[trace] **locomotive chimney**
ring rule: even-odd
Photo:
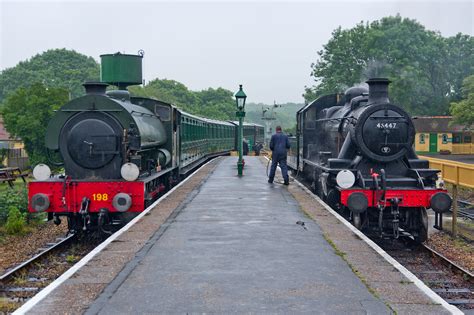
[[[87,95],[105,95],[108,84],[107,83],[99,82],[85,82],[83,85],[85,89]]]
[[[369,85],[369,96],[368,103],[389,103],[388,94],[388,86],[391,82],[391,81],[385,78],[372,78],[365,82]]]

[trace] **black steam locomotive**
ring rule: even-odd
[[[430,208],[439,213],[447,212],[451,205],[451,199],[445,190],[436,188],[438,170],[430,169],[428,161],[419,159],[413,149],[415,130],[412,120],[404,110],[390,102],[388,96],[389,79],[371,79],[367,81],[369,89],[360,86],[349,88],[344,95],[336,94],[323,96],[297,111],[297,136],[292,138],[292,149],[289,155],[288,164],[290,168],[303,176],[317,194],[333,208],[340,212],[345,213],[358,229],[376,232],[382,236],[391,236],[398,238],[400,231],[409,232],[418,243],[427,239],[428,222],[426,209]]]

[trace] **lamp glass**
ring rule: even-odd
[[[237,98],[237,104],[238,108],[242,109],[244,107],[245,99],[243,98]]]

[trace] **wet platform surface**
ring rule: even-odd
[[[266,183],[265,166],[256,158],[247,158],[243,178],[236,177],[236,158],[231,157],[223,159],[200,188],[189,195],[173,216],[152,238],[149,246],[143,247],[86,311],[90,314],[157,313],[287,313],[380,314],[391,312],[379,298],[375,297],[325,239],[319,226],[301,212],[298,204],[284,185]],[[304,220],[306,229],[295,223]]]

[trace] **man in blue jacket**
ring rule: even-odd
[[[268,183],[273,183],[274,178],[277,166],[279,163],[281,170],[284,181],[284,185],[289,185],[289,181],[287,165],[287,151],[290,147],[288,136],[282,133],[282,130],[280,126],[276,126],[276,134],[272,135],[270,143],[270,148],[272,151],[272,163],[269,176]]]

